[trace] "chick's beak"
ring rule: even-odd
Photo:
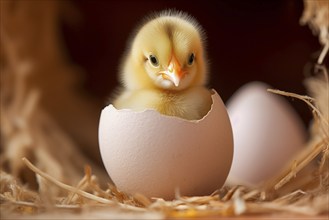
[[[169,64],[167,70],[166,70],[160,73],[162,73],[162,77],[165,79],[172,81],[175,86],[178,87],[181,80],[184,77],[185,73],[182,69],[181,66],[175,56],[173,55]]]

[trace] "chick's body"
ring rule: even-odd
[[[119,109],[127,108],[138,111],[146,109],[154,109],[165,115],[176,116],[190,120],[203,118],[210,109],[212,101],[210,91],[204,87],[207,79],[207,66],[205,60],[204,48],[202,38],[203,38],[201,29],[194,19],[183,13],[166,11],[153,18],[140,28],[132,42],[128,52],[124,58],[121,68],[121,78],[123,85],[123,89],[113,102],[114,106]]]

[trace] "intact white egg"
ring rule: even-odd
[[[188,196],[207,195],[220,188],[224,183],[230,170],[233,154],[233,141],[231,125],[225,106],[217,93],[213,91],[212,97],[213,103],[209,113],[201,119],[190,121],[176,117],[167,116],[150,109],[140,112],[124,109],[118,110],[112,105],[105,107],[101,114],[99,128],[99,145],[103,162],[108,173],[115,184],[119,189],[129,193],[141,193],[149,197],[158,197],[166,199],[174,199],[176,189],[180,191],[181,195]]]
[[[266,90],[271,87],[261,82],[252,82],[244,86],[240,89],[232,96],[227,105],[229,115],[232,125],[234,140],[234,158],[227,182],[230,185],[245,185],[255,187],[277,175],[283,167],[287,165],[296,153],[300,151],[304,145],[306,137],[306,130],[301,120],[297,114],[287,101],[279,95],[273,94]]]

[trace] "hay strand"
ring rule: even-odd
[[[119,203],[114,202],[113,200],[109,200],[95,195],[91,194],[79,189],[63,183],[50,176],[50,175],[42,171],[33,165],[28,159],[24,158],[22,158],[23,162],[33,171],[48,181],[63,189],[68,191],[74,194],[77,194],[83,197],[99,203],[108,205],[119,206],[123,208],[132,210],[137,211],[145,211],[144,209],[137,207]]]
[[[114,205],[114,203],[113,201],[102,198],[99,197],[86,192],[63,183],[50,176],[50,175],[42,171],[33,165],[28,159],[24,158],[22,158],[23,162],[33,171],[37,174],[44,178],[48,181],[56,185],[61,188],[73,193],[76,194],[80,195],[91,200],[93,200],[100,203]]]
[[[267,91],[277,94],[283,95],[284,96],[296,98],[305,102],[313,111],[317,113],[317,114],[320,118],[325,124],[327,126],[329,126],[328,118],[327,120],[322,114],[312,103],[314,100],[314,98],[304,95],[299,95],[294,93],[282,91],[280,90],[271,89],[267,89]]]

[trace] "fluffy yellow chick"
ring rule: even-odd
[[[146,109],[154,109],[163,114],[172,116],[176,116],[190,120],[200,119],[207,114],[212,104],[211,93],[205,86],[207,79],[207,66],[204,51],[203,33],[199,24],[190,16],[182,12],[170,11],[164,11],[155,16],[144,24],[137,32],[124,58],[120,71],[123,88],[112,104],[118,109],[130,109],[138,111]]]

